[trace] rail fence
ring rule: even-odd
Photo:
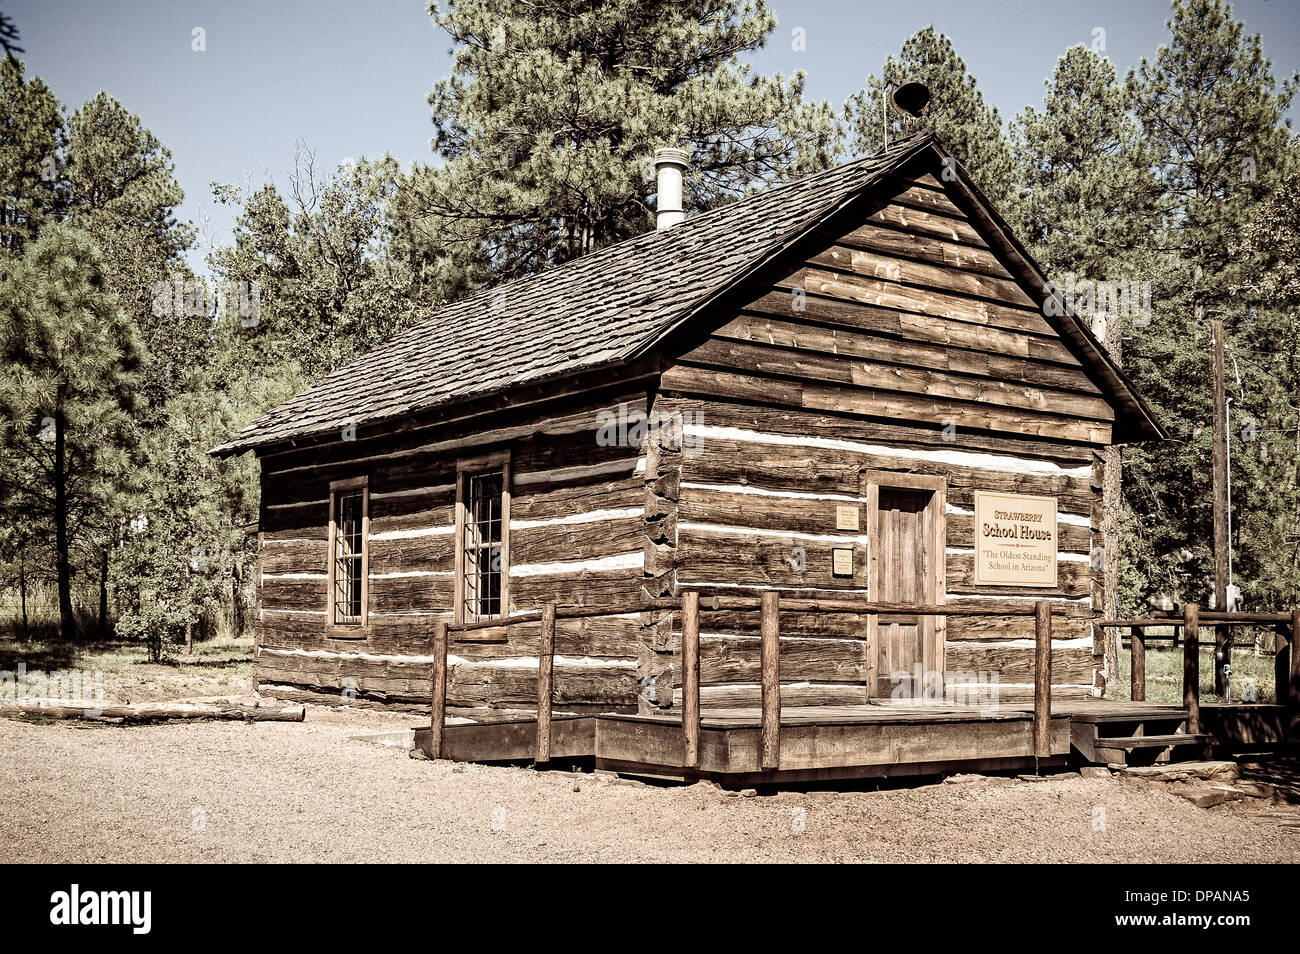
[[[1200,627],[1212,626],[1222,631],[1212,644],[1221,650],[1226,641],[1223,631],[1238,625],[1272,625],[1277,635],[1275,656],[1275,703],[1293,710],[1300,709],[1300,653],[1295,651],[1296,635],[1300,628],[1300,608],[1288,613],[1255,613],[1203,610],[1196,604],[1185,604],[1181,616],[1148,617],[1101,621],[1098,625],[1104,628],[1128,629],[1130,634],[1131,660],[1130,693],[1132,701],[1146,701],[1146,648],[1149,641],[1166,639],[1176,642],[1180,630],[1183,635],[1183,704],[1188,713],[1187,732],[1200,732]],[[1174,632],[1168,635],[1147,633],[1150,627],[1171,627]]]
[[[627,604],[597,607],[559,607],[554,601],[540,608],[503,618],[464,623],[436,622],[434,630],[430,752],[435,759],[443,757],[447,706],[448,644],[453,637],[483,630],[541,623],[537,687],[537,719],[534,761],[540,764],[550,761],[555,631],[556,621],[648,612],[679,612],[681,628],[682,731],[686,769],[699,768],[701,711],[700,704],[700,614],[709,611],[756,611],[759,615],[761,675],[761,767],[765,770],[779,769],[781,702],[780,665],[780,611],[856,614],[863,617],[886,615],[1004,617],[1032,617],[1036,620],[1033,709],[1033,747],[1036,758],[1050,757],[1052,605],[1047,601],[974,607],[874,602],[827,599],[783,599],[775,592],[765,592],[758,597],[706,595],[694,590],[683,591],[680,602],[668,599],[650,599]]]

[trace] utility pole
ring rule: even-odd
[[[1214,585],[1215,609],[1222,612],[1227,610],[1228,558],[1228,521],[1227,404],[1226,396],[1223,321],[1216,320],[1211,323],[1213,340],[1212,349],[1213,389],[1213,448],[1212,453]],[[1222,696],[1226,690],[1224,666],[1230,664],[1230,628],[1224,624],[1215,628],[1214,684],[1216,693]]]

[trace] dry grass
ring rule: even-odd
[[[0,671],[17,672],[20,664],[24,666],[30,681],[34,672],[80,673],[83,681],[102,687],[104,697],[125,702],[137,702],[250,695],[253,691],[252,674],[252,636],[240,638],[218,637],[195,645],[192,655],[180,654],[162,663],[148,663],[144,645],[135,642],[73,643],[57,639],[33,640],[0,639]]]
[[[1167,641],[1157,644],[1148,643],[1146,655],[1147,702],[1182,703],[1183,649],[1181,644],[1173,648]],[[1240,702],[1243,689],[1253,681],[1258,703],[1271,703],[1275,700],[1274,660],[1270,652],[1256,657],[1252,644],[1237,644],[1232,649],[1232,702]],[[1214,647],[1201,645],[1199,652],[1201,701],[1209,703],[1223,701],[1214,690]],[[1126,646],[1120,653],[1120,678],[1118,684],[1108,688],[1106,695],[1109,699],[1129,700],[1131,684],[1131,655]],[[1266,645],[1271,651],[1271,640]]]

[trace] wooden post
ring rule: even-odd
[[[1199,607],[1192,602],[1183,606],[1183,685],[1184,705],[1187,711],[1187,733],[1192,734],[1200,733],[1199,671]]]
[[[1228,515],[1227,410],[1224,359],[1224,329],[1222,320],[1211,321],[1212,338],[1213,407],[1212,448],[1212,500],[1215,609],[1220,612],[1227,612],[1228,550],[1230,544],[1228,530]],[[1229,625],[1215,626],[1215,652],[1213,656],[1214,677],[1212,682],[1216,694],[1223,696],[1227,689],[1222,666],[1230,661],[1231,643]]]
[[[556,612],[556,606],[553,600],[545,604],[542,609],[537,689],[538,695],[535,763],[543,764],[550,761],[551,744],[552,694]]]
[[[1287,707],[1291,715],[1291,724],[1294,725],[1295,717],[1300,714],[1300,643],[1300,609],[1292,609],[1290,637],[1288,642],[1289,674],[1285,691],[1279,694],[1276,703]]]
[[[699,610],[699,591],[685,591],[682,596],[682,686],[683,694],[682,709],[684,749],[684,764],[687,769],[697,769],[699,764],[700,720]]]
[[[1033,729],[1034,753],[1036,758],[1048,758],[1051,754],[1051,652],[1052,607],[1049,601],[1039,600],[1035,605],[1036,650],[1035,655]]]
[[[765,770],[779,768],[780,728],[781,701],[780,697],[779,596],[775,591],[766,591],[761,595],[760,614],[761,661],[761,695],[762,713],[761,736],[761,768]]]
[[[1133,626],[1131,630],[1131,701],[1146,701],[1145,629],[1140,626]]]
[[[1274,665],[1275,671],[1275,689],[1274,702],[1278,705],[1286,705],[1290,689],[1290,659],[1294,651],[1293,645],[1295,636],[1294,610],[1291,622],[1279,624],[1274,627],[1275,637]]]
[[[447,623],[441,620],[434,623],[433,646],[433,654],[434,660],[431,693],[431,728],[429,757],[433,759],[443,758],[443,740],[446,710],[447,668],[448,640]]]

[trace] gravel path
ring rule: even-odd
[[[134,727],[28,723],[0,718],[0,753],[6,772],[0,791],[0,846],[8,862],[116,862],[511,862],[854,861],[887,862],[1298,862],[1300,835],[1236,812],[1202,809],[1136,782],[1067,776],[1045,781],[970,779],[909,789],[739,797],[707,785],[660,787],[590,775],[410,760],[406,751],[348,737],[414,724],[411,717],[310,708],[306,724],[203,723]]]

